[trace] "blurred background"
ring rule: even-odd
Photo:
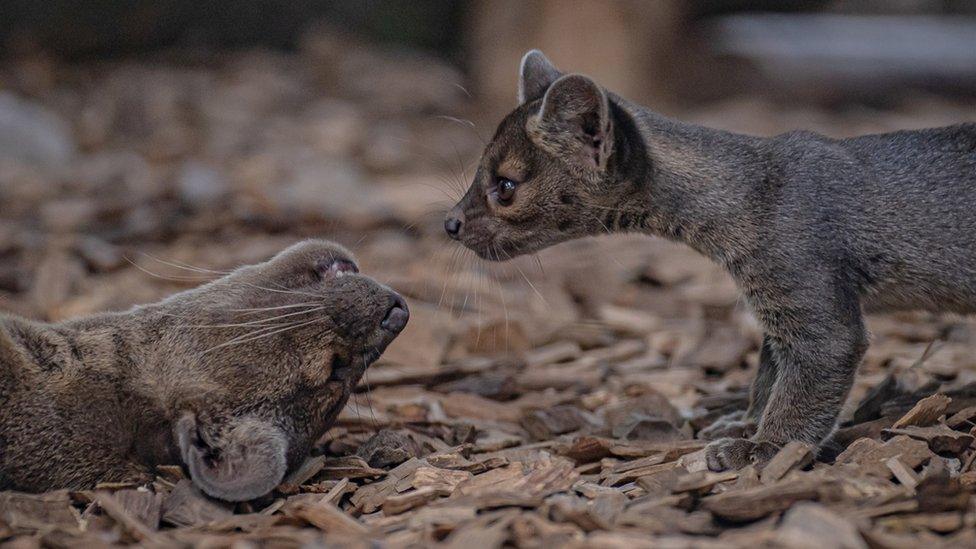
[[[518,60],[527,49],[540,48],[564,70],[589,73],[606,86],[667,115],[715,127],[765,136],[801,127],[837,137],[976,120],[976,3],[963,0],[500,0],[328,1],[306,0],[96,0],[0,1],[0,310],[51,320],[145,302],[208,279],[209,272],[263,259],[298,239],[313,236],[337,239],[357,251],[367,272],[394,286],[412,300],[411,332],[385,356],[389,379],[420,379],[450,362],[481,355],[524,355],[528,350],[569,337],[585,349],[626,337],[640,341],[644,362],[630,368],[692,365],[686,373],[661,374],[655,386],[689,406],[704,391],[744,387],[755,359],[758,330],[726,275],[688,249],[633,235],[579,241],[506,264],[485,264],[442,236],[442,215],[466,187],[482,148],[500,117],[514,105]],[[865,372],[912,363],[934,337],[952,340],[946,365],[965,371],[972,359],[972,325],[961,319],[914,314],[872,320],[876,339]]]

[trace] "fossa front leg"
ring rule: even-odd
[[[749,404],[748,409],[733,412],[719,418],[699,433],[700,438],[707,440],[716,440],[722,438],[748,438],[755,434],[765,406],[777,377],[777,365],[771,353],[769,337],[764,337],[760,353],[757,374],[751,386]]]
[[[800,314],[794,308],[791,315],[783,315],[784,324],[770,327],[766,339],[773,364],[776,364],[775,381],[766,401],[756,433],[750,438],[721,438],[706,446],[706,460],[711,470],[737,469],[749,464],[766,462],[788,441],[800,441],[817,447],[831,431],[852,384],[858,366],[868,345],[857,297],[852,293],[833,301],[823,301],[819,305],[828,304],[826,308],[809,308]]]

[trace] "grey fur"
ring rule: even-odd
[[[92,488],[99,482],[147,482],[154,465],[185,464],[193,481],[207,494],[236,502],[265,495],[309,455],[312,445],[329,428],[368,364],[375,360],[402,327],[386,329],[380,325],[403,301],[394,292],[364,276],[329,269],[341,260],[347,270],[352,265],[350,252],[330,242],[308,241],[289,248],[266,263],[245,267],[209,284],[124,313],[105,314],[54,324],[43,324],[12,317],[0,317],[0,488],[33,491]]]
[[[703,434],[719,437],[705,451],[711,469],[735,468],[770,457],[780,445],[795,440],[818,446],[832,430],[869,341],[861,312],[920,309],[968,314],[976,311],[976,123],[835,140],[803,130],[767,138],[735,134],[670,120],[608,92],[612,146],[604,166],[585,162],[589,126],[600,114],[594,108],[561,127],[546,124],[538,99],[529,98],[504,119],[486,149],[472,187],[450,214],[464,223],[455,237],[486,259],[503,259],[577,237],[617,231],[637,231],[681,241],[724,266],[740,286],[764,328],[763,350],[749,410],[718,424]],[[497,177],[519,178],[514,200],[505,206],[492,199]],[[555,68],[548,66],[538,80],[549,80]]]

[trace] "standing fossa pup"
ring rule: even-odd
[[[268,493],[308,456],[314,443],[329,428],[365,370],[406,325],[410,313],[400,295],[360,274],[348,250],[326,241],[306,241],[290,248],[265,263],[240,268],[227,276],[152,305],[55,324],[44,324],[11,317],[0,318],[0,488],[31,491],[90,488],[101,482],[147,482],[154,465],[183,463],[195,485],[211,496],[230,501],[250,500]]]
[[[705,451],[709,468],[719,470],[765,461],[790,440],[818,446],[831,433],[869,342],[861,310],[923,309],[967,314],[976,311],[976,123],[837,140],[808,132],[792,132],[769,138],[741,135],[673,121],[606,91],[586,76],[561,73],[537,50],[522,59],[517,108],[503,120],[484,153],[472,185],[444,222],[447,233],[486,259],[496,260],[535,251],[568,239],[614,231],[637,231],[681,241],[725,267],[743,291],[765,331],[748,411],[724,418],[701,435],[712,440]]]

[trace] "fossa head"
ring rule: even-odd
[[[187,359],[199,361],[197,367],[184,371],[188,388],[197,384],[205,397],[174,405],[173,448],[187,467],[194,482],[209,495],[228,500],[247,500],[267,493],[279,483],[286,472],[304,461],[314,443],[330,426],[364,372],[403,329],[410,317],[404,299],[395,292],[360,273],[350,252],[327,241],[305,241],[286,250],[264,263],[242,268],[206,286],[180,294],[163,303],[178,311],[190,329],[173,341]]]
[[[613,102],[607,92],[588,77],[577,74],[563,75],[540,51],[532,50],[523,57],[520,68],[518,106],[501,122],[481,158],[474,180],[465,195],[446,217],[445,226],[447,234],[486,259],[503,260],[519,254],[530,253],[563,241],[611,230],[607,223],[633,200],[635,172],[641,170],[640,138],[632,119]]]

